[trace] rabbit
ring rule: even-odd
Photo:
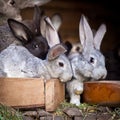
[[[69,56],[74,53],[81,53],[82,51],[82,44],[81,46],[80,42],[72,43],[69,41],[65,41],[65,43],[64,43],[67,48],[67,51],[66,55],[70,55]]]
[[[12,44],[5,49],[0,53],[0,70],[1,70],[7,75],[4,77],[18,77],[16,78],[23,77],[35,77],[40,78],[40,77],[44,78],[45,81],[50,79],[53,78],[60,79],[61,82],[65,82],[71,80],[73,74],[70,62],[65,54],[64,54],[66,51],[65,47],[61,44],[60,43],[59,39],[56,39],[59,37],[53,38],[53,36],[58,36],[58,35],[53,25],[52,25],[50,20],[49,17],[47,17],[45,18],[46,26],[46,35],[50,48],[48,52],[47,56],[45,60],[39,59],[41,58],[36,57],[29,52],[25,47],[20,45]]]
[[[70,103],[77,104],[75,105],[80,105],[80,95],[83,91],[84,90],[83,85],[84,81],[88,81],[94,80],[105,79],[106,75],[107,75],[107,71],[105,65],[105,58],[103,54],[101,53],[100,48],[101,43],[104,36],[106,32],[106,25],[104,24],[102,24],[96,32],[96,33],[93,37],[93,33],[92,30],[89,25],[87,21],[85,16],[83,15],[82,15],[80,20],[79,29],[79,35],[82,47],[82,51],[81,52],[76,49],[75,48],[76,52],[75,52],[68,54],[68,57],[70,61],[72,66],[74,79],[73,80],[66,83],[66,88],[70,97]]]
[[[0,19],[1,17],[0,21],[0,25],[3,25],[7,23],[7,19],[10,18],[12,18],[16,20],[21,21],[23,19],[20,13],[22,11],[20,10],[28,7],[34,7],[34,5],[36,5],[40,6],[47,3],[51,1],[52,0],[0,0]]]
[[[29,21],[27,20],[20,22],[16,20],[9,18],[8,21],[8,25],[10,26],[0,26],[0,51],[4,50],[6,47],[13,43],[20,44],[21,44],[28,49],[31,53],[37,57],[42,58],[40,59],[45,59],[48,52],[49,46],[47,42],[46,38],[43,37],[40,31],[40,24],[42,16],[42,13],[37,5],[36,7],[35,5],[34,9],[34,13],[33,20]]]

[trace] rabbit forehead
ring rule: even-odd
[[[56,68],[57,70],[59,63],[63,63],[64,64],[64,67],[68,67],[69,69],[70,63],[67,57],[66,57],[66,55],[62,54],[55,59],[51,61],[49,61],[49,64],[50,64],[51,68]],[[57,67],[57,68],[56,67]],[[60,68],[60,67],[59,68]]]
[[[61,54],[57,57],[55,61],[56,61],[55,63],[59,62],[62,62],[66,64],[68,63],[69,65],[69,61],[65,54],[63,54],[65,53]],[[55,62],[54,61],[50,61],[53,62],[53,63]]]
[[[84,58],[89,60],[90,57],[92,57],[96,59],[98,59],[102,57],[103,57],[103,55],[99,50],[95,49],[90,49],[89,51],[85,52],[82,53]]]
[[[103,66],[105,65],[105,59],[103,55],[99,50],[96,49],[92,51],[87,55],[89,56],[85,55],[85,58],[89,61],[91,57],[95,59],[94,60],[96,61],[96,66],[100,65]]]

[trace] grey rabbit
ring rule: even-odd
[[[104,35],[106,32],[106,28],[105,24],[102,24],[96,32],[96,33],[94,36],[92,30],[89,25],[85,16],[83,15],[82,15],[80,20],[79,29],[79,34],[82,48],[82,52],[81,50],[74,49],[77,51],[70,54],[69,52],[68,56],[70,60],[72,66],[74,77],[74,79],[66,83],[66,87],[68,92],[70,96],[70,102],[77,105],[80,105],[80,95],[83,91],[84,90],[83,86],[83,82],[89,80],[94,80],[105,79],[106,75],[107,75],[107,71],[105,65],[105,59],[103,55],[100,50],[100,46]]]
[[[16,78],[23,77],[32,77],[43,78],[46,80],[50,80],[48,79],[55,78],[60,79],[60,81],[65,82],[71,80],[73,74],[70,62],[65,54],[66,50],[64,46],[60,44],[60,42],[57,36],[59,35],[57,33],[49,18],[47,17],[45,18],[46,28],[46,35],[50,48],[48,52],[47,56],[45,60],[39,59],[41,58],[36,57],[29,52],[26,48],[20,45],[12,44],[0,53],[0,70],[5,73],[3,74],[6,75],[1,77],[18,77]],[[56,38],[54,37],[52,36],[56,36]]]
[[[39,8],[36,4],[34,8],[34,13],[33,20],[25,20],[21,22],[17,21],[18,20],[10,19],[9,17],[8,21],[8,25],[10,26],[4,25],[5,26],[0,26],[0,51],[1,51],[7,47],[11,44],[14,43],[19,44],[23,43],[21,44],[28,49],[31,53],[37,57],[42,58],[40,59],[45,59],[46,57],[47,51],[48,53],[49,46],[47,42],[46,38],[43,37],[40,30],[40,26],[42,15],[42,10],[41,12]]]

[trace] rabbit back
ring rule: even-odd
[[[3,72],[5,76],[4,77],[41,77],[47,80],[52,78],[59,79],[63,82],[65,82],[71,80],[73,74],[72,73],[72,69],[70,63],[68,59],[64,54],[65,50],[65,48],[60,45],[54,47],[49,50],[47,59],[46,60],[42,60],[42,59],[36,57],[29,52],[25,47],[16,45],[14,44],[12,44],[0,53],[0,70],[2,70],[1,74]],[[59,49],[63,49],[62,51]],[[3,77],[3,74],[2,75]]]
[[[7,75],[7,77],[36,77],[38,76],[38,72],[35,71],[38,71],[37,65],[40,65],[41,64],[41,60],[39,59],[38,61],[38,58],[33,56],[27,49],[22,46],[16,46],[15,44],[11,44],[11,45],[1,52],[0,55],[1,70],[3,70]],[[41,71],[42,69],[42,64],[41,66]]]
[[[15,41],[16,41],[15,37],[13,35],[10,30],[9,26],[7,24],[5,25],[0,26],[0,51],[1,51],[6,48]]]

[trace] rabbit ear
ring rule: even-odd
[[[73,46],[71,45],[73,44],[68,41],[67,41],[64,43],[67,49],[66,55],[68,55],[70,52]]]
[[[84,51],[89,51],[92,47],[93,49],[93,34],[91,29],[87,21],[87,20],[84,15],[82,15],[80,20],[79,29],[79,34],[81,42],[82,47]]]
[[[57,31],[58,31],[62,23],[62,18],[60,14],[57,13],[53,15],[51,19],[52,22]]]
[[[101,43],[104,36],[106,32],[106,25],[104,24],[102,24],[96,32],[94,38],[94,47],[99,50],[100,48]]]
[[[23,24],[13,19],[8,19],[8,24],[14,36],[23,43],[25,44],[30,40],[32,39],[32,32]]]
[[[40,22],[43,14],[43,10],[42,12],[39,7],[36,5],[35,4],[34,9],[33,22],[34,23],[36,28],[36,32],[37,34],[41,34],[40,31]]]
[[[46,27],[45,36],[47,37],[45,37],[47,40],[48,44],[50,47],[50,48],[57,44],[61,43],[60,42],[58,34],[51,21],[49,17],[46,17],[45,19]]]
[[[46,16],[44,16],[41,18],[40,25],[40,29],[42,36],[46,38],[46,25],[45,20],[44,20]]]
[[[59,44],[57,45],[56,45],[50,49],[47,56],[48,60],[52,60],[56,59],[59,55],[63,54],[67,51],[63,45]]]
[[[21,9],[29,7],[33,7],[35,5],[41,6],[51,1],[52,0],[15,0],[16,3],[19,8]]]

